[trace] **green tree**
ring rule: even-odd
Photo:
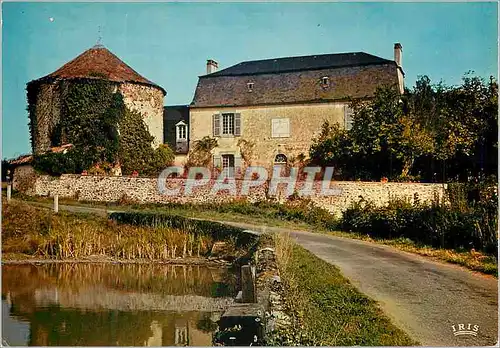
[[[377,180],[382,176],[391,176],[395,173],[404,178],[416,174],[427,180],[447,179],[466,180],[472,177],[481,177],[487,175],[497,175],[498,89],[497,83],[492,77],[487,84],[483,79],[468,74],[464,77],[461,86],[450,87],[440,83],[433,85],[428,77],[424,76],[419,77],[414,88],[401,95],[396,89],[384,87],[377,90],[373,98],[367,101],[355,101],[350,104],[354,108],[353,127],[348,131],[327,124],[323,125],[322,131],[311,147],[310,156],[313,163],[324,165],[334,165],[339,171],[342,178],[347,179],[359,178]]]
[[[123,174],[130,174],[136,170],[139,174],[150,175],[156,175],[172,163],[175,157],[173,151],[166,145],[161,145],[156,149],[151,148],[154,138],[148,131],[141,114],[127,109],[119,126],[120,134],[120,143],[119,160]]]

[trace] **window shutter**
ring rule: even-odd
[[[222,167],[221,158],[222,157],[218,155],[214,155],[213,158],[213,166],[216,167]]]
[[[272,132],[271,137],[277,137],[277,131],[279,127],[279,120],[277,119],[272,119]]]
[[[234,115],[234,136],[241,136],[241,114],[237,113],[235,114]]]
[[[352,120],[353,112],[353,111],[348,105],[344,106],[344,122],[345,128],[346,130],[350,130],[352,128],[353,118]]]
[[[289,120],[288,118],[286,119],[282,119],[281,122],[282,123],[281,125],[283,133],[283,137],[289,137],[290,135],[290,127]]]
[[[235,167],[236,168],[240,168],[242,164],[241,158],[240,156],[236,156],[234,157],[235,163],[234,161]]]
[[[235,155],[234,159],[235,173],[238,178],[241,174],[242,168],[242,158],[239,156]]]
[[[220,114],[214,114],[213,117],[213,136],[220,136]]]

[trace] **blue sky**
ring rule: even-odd
[[[458,84],[464,73],[471,70],[484,77],[497,76],[497,2],[484,3],[228,3],[2,3],[3,13],[2,46],[2,158],[10,158],[30,151],[25,86],[27,82],[50,73],[96,43],[100,25],[103,44],[142,75],[167,89],[165,105],[191,103],[198,76],[205,73],[206,58],[216,59],[222,68],[247,60],[299,55],[359,51],[393,59],[393,44],[400,41],[403,46],[403,66],[406,73],[405,85],[412,86],[418,75],[426,74],[435,82],[442,80],[449,84]]]

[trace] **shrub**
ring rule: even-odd
[[[453,185],[448,193],[452,198],[450,205],[436,204],[428,206],[420,204],[413,204],[393,201],[386,207],[375,207],[371,204],[364,205],[360,202],[353,205],[343,213],[341,227],[345,231],[359,232],[377,238],[409,238],[415,242],[442,248],[464,249],[469,250],[474,249],[483,251],[492,254],[496,253],[498,243],[497,234],[497,205],[496,197],[492,196],[488,199],[478,201],[466,199],[467,193],[471,190],[470,186],[459,187]]]
[[[212,161],[212,155],[211,150],[218,146],[217,138],[213,138],[206,136],[199,140],[193,143],[195,144],[189,152],[186,167],[205,167],[209,166]]]
[[[136,171],[140,174],[153,176],[158,174],[173,162],[175,156],[173,152],[168,146],[163,144],[154,150],[151,145],[154,139],[148,131],[141,114],[127,109],[120,124],[120,151],[119,156],[123,174],[127,175]]]
[[[36,171],[56,176],[63,174],[78,174],[91,167],[95,163],[96,159],[92,153],[82,151],[81,149],[74,148],[65,153],[48,153],[34,156],[33,165]]]
[[[151,158],[148,164],[147,174],[152,175],[157,175],[167,167],[171,165],[174,161],[175,155],[171,148],[165,144],[160,144],[158,148],[153,151]]]

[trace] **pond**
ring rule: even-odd
[[[186,346],[212,346],[212,336],[222,312],[231,304],[236,293],[236,276],[226,268],[211,268],[204,266],[147,264],[85,264],[54,263],[39,265],[2,265],[2,338],[4,344],[42,346],[54,345],[65,346]]]

